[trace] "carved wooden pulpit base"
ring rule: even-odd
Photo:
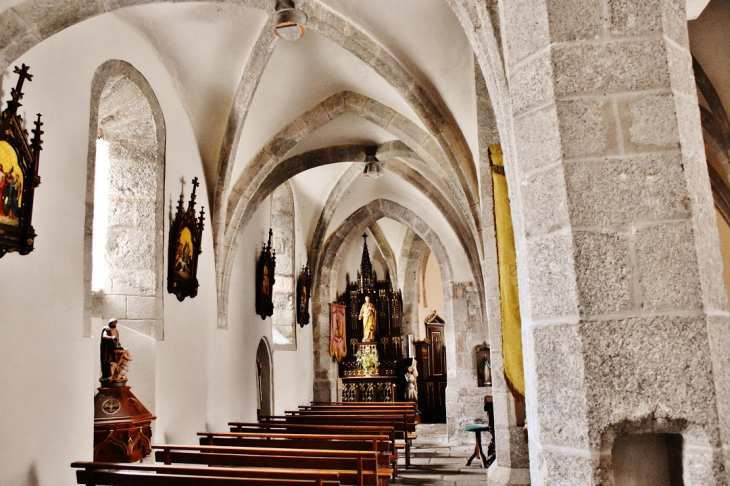
[[[93,461],[130,463],[139,461],[151,453],[151,421],[156,419],[133,394],[125,382],[113,383],[103,382],[95,398],[94,441]]]

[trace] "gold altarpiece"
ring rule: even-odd
[[[348,281],[345,292],[338,296],[337,303],[345,305],[348,346],[348,351],[339,364],[339,376],[342,381],[342,401],[383,402],[397,401],[401,399],[404,385],[404,372],[400,373],[403,363],[402,308],[402,293],[393,290],[389,274],[387,272],[385,280],[378,280],[376,274],[373,270],[367,245],[367,236],[363,234],[364,242],[360,268],[355,281]],[[367,296],[374,305],[377,313],[374,341],[364,342],[363,320],[359,319],[361,309]],[[376,349],[379,357],[379,367],[368,376],[355,358],[357,351],[367,347]]]

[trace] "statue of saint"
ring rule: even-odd
[[[377,312],[374,305],[370,301],[370,296],[365,296],[365,303],[362,305],[358,319],[363,321],[363,342],[373,342],[375,339],[375,329],[377,316]]]
[[[409,367],[407,372],[405,376],[406,384],[405,396],[404,397],[406,401],[413,401],[417,402],[418,398],[415,384],[416,382],[416,378],[413,373],[413,368]]]
[[[112,318],[103,329],[101,334],[100,349],[101,373],[102,371],[101,381],[126,381],[128,368],[127,363],[132,360],[130,353],[122,347],[119,338],[119,333],[117,329],[117,320]]]

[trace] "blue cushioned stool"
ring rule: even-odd
[[[476,443],[475,450],[471,457],[467,461],[466,465],[469,466],[474,458],[479,458],[483,467],[486,468],[488,467],[487,458],[484,454],[482,449],[481,438],[481,433],[484,431],[491,432],[489,425],[485,424],[470,424],[464,429],[468,432],[474,432],[476,437]]]

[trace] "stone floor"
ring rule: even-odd
[[[397,481],[390,480],[390,484],[401,485],[424,485],[447,486],[487,484],[486,469],[481,468],[478,459],[472,461],[471,466],[467,467],[466,462],[474,450],[474,445],[449,445],[446,439],[446,424],[419,424],[417,430],[418,437],[414,442],[411,452],[411,465],[407,470],[404,466],[404,458],[399,458],[399,472]],[[484,448],[486,453],[486,442]]]

